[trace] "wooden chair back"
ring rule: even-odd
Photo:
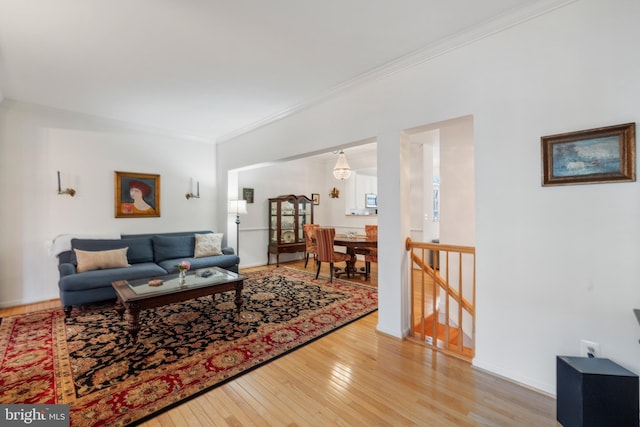
[[[313,240],[315,240],[315,229],[320,226],[317,224],[305,224],[303,227],[305,239],[306,249],[306,253],[317,253],[317,243]]]
[[[317,257],[319,262],[333,262],[334,244],[334,240],[336,232],[334,228],[327,228],[319,227],[315,229],[315,233],[317,246]]]
[[[366,248],[362,253],[364,254],[365,266],[365,280],[369,279],[371,268],[370,263],[373,262],[378,263],[377,252],[377,248]],[[377,240],[378,229],[378,225],[365,225],[365,233],[368,238],[374,238]]]
[[[322,262],[326,262],[330,263],[330,281],[333,282],[334,268],[334,262],[343,262],[347,263],[345,268],[348,279],[350,275],[349,263],[351,259],[351,255],[344,253],[334,251],[335,228],[326,228],[320,227],[315,229],[317,246],[317,264],[316,279],[318,278]]]
[[[368,238],[373,238],[377,239],[378,230],[378,226],[376,225],[365,225],[365,233]]]

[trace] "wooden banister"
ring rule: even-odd
[[[444,290],[450,293],[451,297],[455,299],[459,303],[463,306],[466,310],[475,314],[475,308],[471,302],[460,296],[456,290],[449,286],[448,282],[440,275],[440,273],[428,265],[424,263],[424,261],[413,252],[411,256],[413,262],[417,264],[421,269],[427,272],[431,275],[435,277],[435,281],[438,286]]]
[[[469,361],[473,358],[475,346],[475,324],[476,264],[474,247],[435,243],[415,242],[407,237],[405,245],[410,254],[412,268],[411,293],[411,338],[420,342],[434,349]],[[450,266],[457,263],[457,287],[450,284]],[[472,279],[462,276],[470,270],[467,263],[463,269],[463,255],[472,258]],[[463,284],[471,282],[471,289],[463,289]],[[443,264],[445,269],[445,275],[440,274]],[[454,313],[450,312],[453,305],[457,308]],[[438,302],[443,302],[444,310],[439,306]],[[431,264],[424,259],[429,256]],[[470,296],[471,300],[462,295]],[[444,257],[444,263],[440,261]]]

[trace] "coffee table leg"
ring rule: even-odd
[[[235,285],[235,304],[237,309],[238,315],[241,311],[242,305],[242,294],[243,284],[242,282],[240,283]]]
[[[130,304],[126,304],[125,319],[127,322],[127,326],[126,328],[132,338],[133,342],[137,342],[138,333],[140,329],[139,319],[140,307],[136,304]]]
[[[115,305],[115,310],[121,319],[122,319],[125,311],[125,308],[120,299],[118,298]]]

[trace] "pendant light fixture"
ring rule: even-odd
[[[351,174],[351,170],[349,165],[347,162],[344,152],[340,150],[336,164],[333,169],[333,174],[335,178],[340,180],[344,180],[349,178]]]

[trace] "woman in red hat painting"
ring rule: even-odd
[[[151,214],[155,213],[154,208],[147,203],[144,198],[149,196],[152,191],[151,187],[143,182],[133,180],[129,182],[129,192],[130,196],[133,201],[132,203],[122,203],[121,206],[122,213],[127,214]]]

